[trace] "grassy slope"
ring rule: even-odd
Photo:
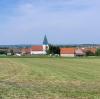
[[[69,99],[75,98],[76,99],[82,99],[80,98],[87,99],[99,99],[100,97],[100,60],[99,58],[87,59],[89,58],[85,59],[75,58],[77,59],[71,58],[0,58],[0,99],[50,99],[66,99],[66,97]]]

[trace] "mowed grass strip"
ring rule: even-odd
[[[89,59],[87,58],[62,58],[0,58],[0,99],[99,99],[100,97],[100,59],[98,58]]]

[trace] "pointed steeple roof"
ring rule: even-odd
[[[48,45],[48,42],[46,34],[43,41],[43,45]]]

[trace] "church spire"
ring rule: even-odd
[[[43,44],[44,45],[48,45],[48,42],[46,34],[44,37]]]

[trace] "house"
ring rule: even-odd
[[[97,49],[95,48],[86,48],[85,51],[86,52],[90,51],[91,52],[94,54],[96,53]]]
[[[78,56],[84,56],[85,54],[86,53],[82,50],[84,49],[78,48],[76,48],[75,51],[75,55]]]
[[[14,53],[12,49],[10,48],[8,48],[7,51],[7,56],[15,55],[14,54]]]
[[[21,50],[21,54],[24,55],[30,55],[31,49],[32,48],[22,48]]]
[[[19,48],[14,48],[12,49],[14,54],[14,55],[19,54],[21,54],[21,49]]]
[[[60,48],[60,56],[65,57],[69,57],[80,56],[84,56],[89,52],[93,53],[94,54],[95,54],[97,49],[95,48]]]
[[[60,56],[65,57],[74,57],[75,55],[75,48],[60,48]]]
[[[31,55],[34,54],[39,54],[37,55],[46,54],[46,52],[47,51],[43,50],[43,46],[41,45],[39,46],[32,46],[31,51]]]
[[[38,55],[46,55],[47,53],[48,48],[49,50],[49,46],[48,41],[46,35],[45,36],[43,42],[43,44],[41,45],[32,46],[31,49],[30,53],[32,54],[30,55],[35,55],[33,54]]]

